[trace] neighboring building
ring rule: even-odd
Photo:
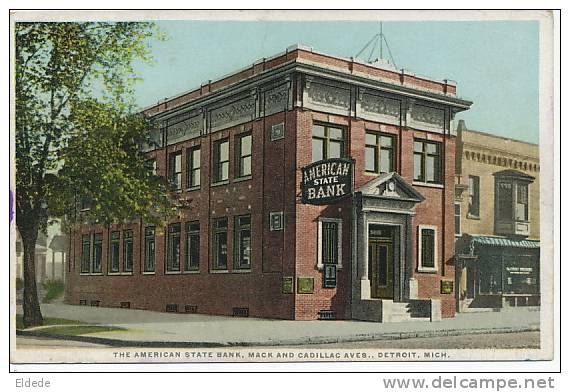
[[[69,238],[68,236],[51,232],[47,235],[40,232],[37,239],[35,253],[36,281],[42,283],[48,280],[59,280],[63,281],[65,278],[65,260]],[[16,277],[23,280],[23,244],[19,232],[17,232],[16,241]]]
[[[73,233],[66,297],[67,303],[166,311],[308,320],[326,318],[395,321],[417,316],[436,319],[455,316],[454,225],[455,131],[453,115],[470,107],[471,102],[457,98],[455,82],[433,80],[379,64],[372,65],[315,52],[310,48],[295,46],[276,56],[259,61],[235,73],[147,109],[145,113],[163,124],[154,134],[155,146],[145,148],[157,173],[167,177],[186,204],[177,217],[161,228],[135,222],[125,225],[78,225]],[[351,184],[336,182],[353,172],[354,193],[348,192]],[[350,196],[332,203],[346,192]]]
[[[466,129],[464,121],[459,121],[458,128],[456,162],[456,237],[458,296],[458,311],[466,311],[481,308],[499,308],[505,306],[540,305],[540,250],[539,235],[540,231],[539,198],[540,191],[539,176],[539,149],[537,145]]]

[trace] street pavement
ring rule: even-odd
[[[41,305],[43,317],[54,317],[80,321],[84,323],[110,325],[125,328],[127,331],[113,331],[88,334],[101,340],[91,339],[90,343],[103,343],[107,340],[119,340],[128,345],[134,345],[138,343],[194,345],[239,345],[258,346],[312,344],[322,344],[374,340],[387,340],[468,334],[538,331],[540,322],[540,312],[535,308],[514,308],[496,312],[468,313],[457,314],[455,318],[434,322],[415,321],[411,322],[385,323],[337,320],[333,321],[299,321],[228,317],[193,314],[177,314],[128,309],[91,307],[55,303]]]

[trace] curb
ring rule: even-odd
[[[341,337],[331,337],[321,336],[261,342],[203,342],[165,341],[139,341],[115,339],[81,335],[70,335],[52,334],[47,332],[16,330],[16,336],[22,336],[39,337],[107,345],[113,347],[143,347],[166,348],[212,348],[278,346],[291,346],[352,342],[397,340],[413,338],[423,338],[480,334],[534,332],[540,330],[539,325],[532,325],[526,327],[508,328],[464,329],[407,332],[395,333],[382,333],[364,334]]]

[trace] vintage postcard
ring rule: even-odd
[[[47,365],[102,364],[316,362],[380,364],[416,370],[449,361],[512,361],[509,366],[547,368],[558,355],[556,334],[559,317],[559,241],[555,213],[558,128],[555,83],[558,77],[556,37],[558,18],[552,11],[16,11],[11,12],[11,265],[11,369],[49,369]],[[500,365],[489,363],[487,369],[501,370]]]

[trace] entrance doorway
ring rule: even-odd
[[[371,291],[371,298],[394,299],[394,255],[392,229],[384,226],[370,227],[368,258],[369,264]]]

